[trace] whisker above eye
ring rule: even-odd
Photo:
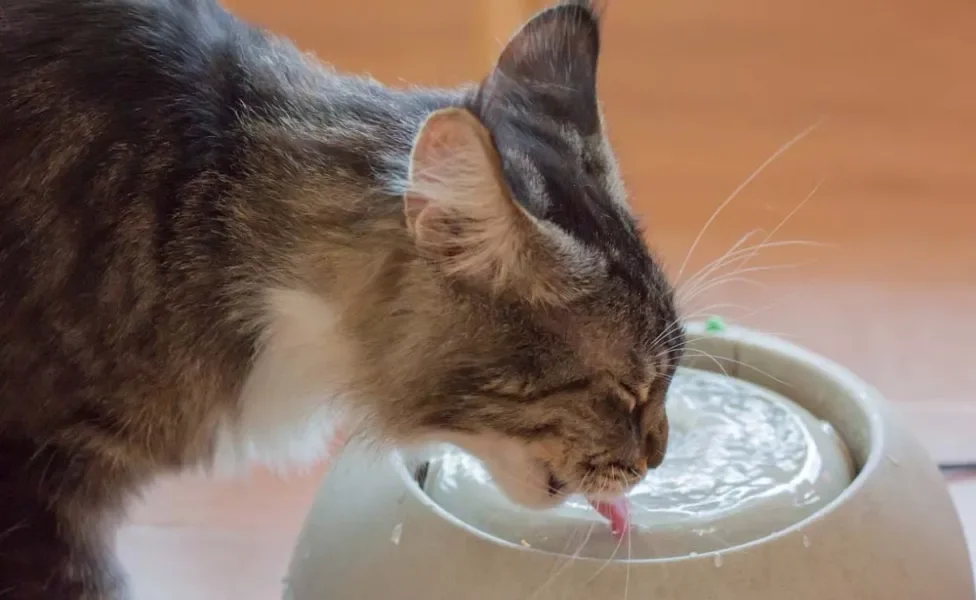
[[[680,280],[683,273],[692,255],[711,224],[726,207],[755,179],[771,164],[794,145],[801,141],[820,126],[824,119],[811,125],[782,145],[741,183],[716,209],[706,222],[697,235],[679,268],[676,280]]]

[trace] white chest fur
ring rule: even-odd
[[[225,474],[237,472],[255,463],[278,469],[309,464],[322,457],[328,448],[333,428],[345,404],[341,399],[345,387],[343,375],[350,373],[352,349],[339,332],[337,312],[323,299],[308,292],[276,290],[268,295],[269,317],[260,348],[239,399],[237,412],[227,418],[218,431],[213,467],[216,472]]]

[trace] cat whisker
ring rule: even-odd
[[[699,269],[689,277],[686,282],[676,276],[675,281],[675,288],[682,288],[693,287],[702,277],[702,273],[711,270],[715,265],[723,263],[727,261],[730,255],[734,254],[744,247],[753,247],[744,245],[747,241],[755,235],[763,233],[762,228],[755,228],[744,235],[735,242],[723,253]]]
[[[630,537],[626,533],[620,537],[614,550],[607,559],[587,581],[586,584],[588,584],[596,579],[615,559],[617,554],[622,546],[624,537]]]
[[[742,275],[752,272],[758,271],[782,269],[799,265],[772,265],[761,267],[749,267],[750,270],[740,269],[719,275],[703,283],[694,290],[680,290],[676,295],[676,301],[683,305],[696,298],[705,292],[715,287],[720,284],[733,282],[746,283],[761,288],[766,288],[768,285],[757,280],[744,278]]]
[[[689,277],[689,281],[694,281],[702,271],[706,270],[716,263],[725,259],[729,254],[734,252],[741,247],[753,236],[764,231],[760,228],[756,228],[749,231],[732,244],[728,249],[719,256],[702,267]],[[680,276],[674,276],[675,287],[684,285]]]
[[[724,303],[714,303],[690,315],[687,315],[681,319],[672,322],[652,341],[651,346],[656,346],[664,339],[676,331],[685,327],[687,321],[703,318],[719,310],[723,310],[731,308],[745,310],[748,308],[740,304]],[[655,360],[659,360],[666,357],[672,348],[668,347],[660,350],[651,357]]]
[[[739,267],[726,273],[722,273],[710,279],[704,281],[697,288],[692,290],[686,289],[679,290],[676,296],[679,300],[686,301],[698,296],[704,291],[711,288],[718,281],[723,281],[727,278],[738,277],[748,273],[789,269],[804,266],[813,261],[805,261],[795,263],[762,265]]]
[[[625,579],[624,600],[626,600],[629,596],[629,588],[633,554],[633,541],[629,531],[626,535],[628,546],[628,551],[627,562],[625,568]]]
[[[686,287],[699,286],[709,275],[737,258],[741,258],[736,265],[737,268],[742,268],[762,250],[776,247],[802,245],[823,247],[829,245],[819,242],[800,240],[777,242],[770,241],[814,196],[821,187],[825,179],[822,177],[808,193],[766,236],[761,242],[750,247],[728,252],[711,263],[695,275]],[[750,237],[757,230],[753,230],[746,234],[743,239]],[[742,240],[736,244],[740,244]]]
[[[749,307],[741,304],[731,303],[714,303],[700,309],[693,313],[684,315],[681,320],[677,322],[679,326],[684,326],[689,322],[706,318],[713,315],[717,312],[723,312],[727,313],[730,309],[745,311],[750,311],[748,314],[752,312]],[[666,354],[666,349],[656,354],[656,358],[659,358]],[[737,315],[736,320],[741,319]]]
[[[651,346],[657,346],[663,340],[672,334],[683,326],[683,322],[679,319],[673,321],[657,335],[651,343]]]
[[[691,352],[695,352],[690,356],[700,356],[711,360],[722,372],[725,376],[729,376],[729,374],[718,358],[706,352],[699,349],[691,349]]]
[[[589,540],[597,524],[595,521],[589,527],[586,535],[572,556],[567,557],[564,563],[557,569],[532,593],[525,600],[533,600],[536,598],[571,565],[574,560],[578,559]]]
[[[677,280],[681,277],[690,259],[707,230],[724,209],[755,179],[766,170],[765,169],[796,144],[801,141],[820,126],[827,119],[821,119],[808,127],[782,145],[756,169],[719,205],[706,222],[694,240],[679,269]]]
[[[752,258],[760,251],[780,247],[804,246],[817,247],[823,247],[828,245],[819,242],[804,240],[790,240],[771,242],[767,239],[762,242],[735,250],[714,261],[694,275],[686,284],[677,288],[682,291],[692,289],[708,281],[708,276],[738,259],[742,259],[736,267],[744,266],[743,260]]]
[[[585,529],[581,526],[576,526],[567,540],[562,549],[561,556],[554,560],[553,565],[549,573],[549,577],[554,579],[567,565],[572,559],[569,549],[576,541],[579,534]],[[585,540],[589,538],[587,534],[580,543],[585,545]],[[580,552],[582,548],[582,545],[578,547],[574,554]],[[595,526],[591,522],[591,527]],[[548,585],[548,582],[542,585]]]
[[[760,368],[745,362],[730,358],[722,357],[717,357],[697,349],[693,349],[698,353],[693,356],[701,356],[710,359],[721,368],[724,374],[728,377],[729,373],[720,364],[725,363],[739,366],[743,368],[750,369],[763,376],[768,378],[785,387],[792,389],[793,385],[771,374]]]
[[[812,260],[810,261],[780,265],[771,265],[748,267],[742,268],[727,275],[715,278],[707,284],[698,289],[692,294],[686,297],[679,297],[679,302],[686,303],[701,295],[705,292],[718,286],[733,282],[747,283],[762,288],[769,287],[765,284],[752,280],[742,278],[741,275],[749,273],[794,269],[816,263]]]
[[[729,282],[727,278],[720,277],[706,283],[707,276],[739,258],[734,271],[726,277],[743,272],[749,262],[762,250],[777,247],[802,245],[809,246],[823,247],[829,245],[824,243],[802,240],[796,240],[777,242],[771,242],[772,237],[782,229],[788,221],[800,211],[815,195],[822,186],[825,178],[821,178],[808,193],[766,236],[761,242],[752,246],[728,252],[695,275],[689,283],[688,288],[694,287],[694,292],[689,292],[686,287],[679,292],[679,296],[683,296],[686,304],[710,288]],[[747,316],[752,316],[767,309],[775,304],[753,311]],[[742,239],[750,237],[756,231],[754,230],[746,234]]]
[[[821,177],[808,194],[773,228],[760,245],[766,244],[807,204],[816,194],[822,186],[826,177]],[[744,266],[751,258],[755,256],[755,252],[744,259],[739,266]]]
[[[780,305],[786,301],[795,297],[802,293],[801,289],[789,294],[785,294],[771,303],[749,310],[744,305],[723,305],[726,307],[740,309],[748,312],[739,315],[735,315],[734,320],[737,322],[745,322],[757,315],[772,309]],[[713,307],[711,306],[688,318],[690,320],[699,319],[703,316],[699,313],[712,313]]]

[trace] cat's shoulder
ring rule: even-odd
[[[58,46],[64,55],[89,58],[97,49],[142,48],[164,53],[178,47],[183,49],[183,55],[192,54],[193,49],[222,39],[259,34],[253,27],[230,14],[214,0],[70,0],[5,0],[0,6],[0,44],[7,53],[22,50],[42,51],[48,46]],[[132,58],[132,54],[117,56],[121,59]]]

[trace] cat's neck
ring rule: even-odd
[[[294,75],[278,75],[276,101],[255,106],[241,114],[240,126],[246,151],[247,178],[241,188],[240,219],[252,243],[253,256],[263,285],[308,288],[327,296],[345,295],[342,290],[359,289],[362,294],[387,275],[383,270],[401,268],[396,263],[409,252],[404,223],[402,200],[413,138],[428,115],[439,108],[464,104],[468,90],[395,90],[370,80],[343,77],[327,72],[318,72],[296,84]]]

